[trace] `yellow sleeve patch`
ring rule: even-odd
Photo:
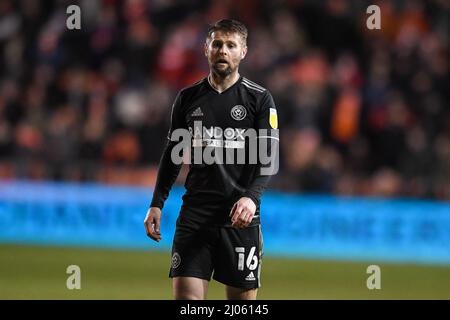
[[[270,108],[270,112],[269,121],[270,126],[274,129],[277,129],[278,127],[278,121],[277,112],[275,108]]]

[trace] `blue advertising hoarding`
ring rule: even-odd
[[[440,264],[450,265],[450,203],[419,200],[340,197],[317,195],[301,195],[267,192],[263,197],[261,214],[265,254],[295,257]],[[38,244],[169,250],[173,238],[175,223],[181,205],[182,187],[174,187],[164,207],[161,228],[163,239],[159,244],[146,237],[143,222],[152,194],[152,189],[125,187],[116,187],[99,185],[10,181],[1,181],[0,186],[0,243]]]

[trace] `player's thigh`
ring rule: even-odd
[[[206,280],[194,277],[174,277],[172,281],[173,285],[173,295],[175,299],[180,300],[202,300],[206,299],[208,287],[208,281]]]
[[[182,223],[177,223],[177,224],[172,247],[172,261],[169,275],[171,278],[180,277],[193,277],[205,280],[210,280],[213,268],[212,253],[213,249],[211,243],[214,242],[214,234],[211,228],[199,226],[194,224]]]
[[[242,229],[228,228],[221,228],[219,244],[214,263],[215,269],[213,278],[222,283],[231,287],[243,289],[244,292],[250,289],[256,289],[260,287],[261,262],[262,256],[262,236],[260,226],[255,226]],[[231,288],[229,292],[234,292]]]

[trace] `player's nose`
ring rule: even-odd
[[[219,54],[222,55],[226,55],[227,53],[227,49],[225,45],[222,45],[219,49]]]

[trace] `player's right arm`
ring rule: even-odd
[[[175,164],[171,158],[172,149],[178,143],[171,140],[171,135],[173,131],[179,128],[185,128],[186,126],[181,110],[181,95],[179,92],[172,107],[171,118],[171,124],[168,136],[168,140],[160,161],[156,183],[151,204],[144,221],[144,225],[148,236],[154,240],[159,242],[161,240],[161,236],[159,228],[161,217],[161,211],[172,187],[180,171],[182,164]]]

